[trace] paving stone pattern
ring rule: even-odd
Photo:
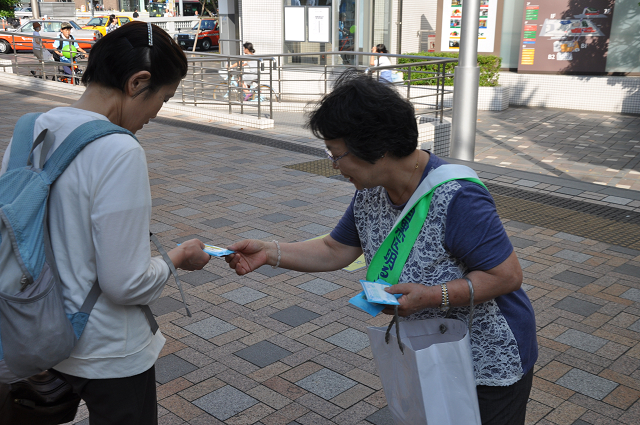
[[[358,279],[364,278],[364,270],[308,274],[267,267],[238,278],[221,259],[213,258],[202,272],[180,272],[192,317],[187,317],[175,284],[169,280],[159,300],[152,307],[167,341],[156,365],[159,419],[160,425],[205,424],[333,424],[392,424],[366,335],[366,326],[386,326],[389,317],[371,317],[348,305],[348,299],[359,291]],[[524,220],[502,220],[523,266],[525,288],[536,312],[539,353],[527,414],[527,425],[637,425],[640,421],[640,251],[529,224]],[[343,211],[355,190],[347,182],[283,168],[287,165],[319,159],[314,155],[152,122],[137,134],[147,154],[153,201],[152,226],[166,247],[193,235],[222,247],[251,235],[281,242],[304,240],[332,229],[340,216],[326,211]],[[480,127],[479,155],[500,156],[502,151],[522,149],[522,160],[533,158],[541,168],[554,148],[565,157],[608,165],[607,158],[632,143],[640,121],[637,117],[581,115],[577,112],[518,109],[502,114],[480,113],[480,118],[497,124],[495,133],[490,126]],[[60,97],[30,96],[0,86],[3,121],[0,148],[5,149],[17,118],[26,112],[45,111],[60,104]],[[637,168],[637,156],[617,163],[628,173],[607,179],[638,189],[625,175]],[[617,130],[616,136],[597,136],[588,129],[607,127]],[[73,424],[88,424],[86,405],[82,405]],[[561,177],[544,184],[570,188],[572,183]],[[613,139],[618,141],[607,155],[599,145]],[[594,179],[607,180],[605,170],[593,167]],[[508,168],[489,169],[497,182]],[[515,140],[526,137],[528,148],[517,148]],[[551,141],[550,133],[562,129],[568,132]],[[482,138],[493,141],[497,148],[486,147]],[[306,143],[290,138],[288,146]],[[504,184],[514,186],[514,180],[507,179]]]

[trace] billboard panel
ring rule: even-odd
[[[518,72],[591,73],[604,73],[606,68],[606,60],[612,21],[614,0],[535,0],[526,2],[523,17],[523,24]]]
[[[440,51],[459,51],[460,47],[460,37],[462,16],[464,9],[464,5],[462,0],[443,0],[440,7],[442,12],[440,24]],[[496,35],[498,23],[499,5],[499,0],[480,0],[480,4],[478,28],[478,53],[493,53],[496,49]]]

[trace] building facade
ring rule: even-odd
[[[464,3],[460,0],[236,0],[234,5],[237,16],[238,39],[252,42],[258,54],[341,51],[339,63],[354,64],[367,59],[353,57],[349,52],[369,52],[374,45],[384,43],[390,53],[399,54],[432,51],[454,51],[459,48],[459,22]],[[533,54],[540,56],[534,60],[543,72],[584,74],[638,73],[640,68],[640,7],[635,0],[480,0],[479,53],[500,55],[503,68],[525,72]],[[596,57],[601,65],[595,68],[584,67],[584,63]],[[557,31],[568,25],[581,26],[583,33],[575,35],[576,28],[570,28],[563,32]],[[322,65],[325,57],[298,59]],[[555,23],[558,27],[552,33],[548,30]]]

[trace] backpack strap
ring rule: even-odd
[[[54,152],[44,165],[44,170],[48,178],[50,183],[53,183],[83,148],[91,142],[99,138],[112,134],[128,134],[137,141],[137,139],[131,132],[108,121],[102,120],[93,120],[79,126],[74,130],[70,134]]]
[[[21,117],[16,124],[14,129],[8,166],[7,171],[17,168],[23,167],[27,165],[29,160],[32,149],[34,125],[36,120],[42,113],[29,113]]]
[[[179,279],[175,266],[157,238],[154,234],[150,232],[150,238],[162,256],[164,260],[168,266],[176,282],[176,284],[180,292],[188,317],[193,317],[188,307],[182,286]]]

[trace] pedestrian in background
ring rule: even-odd
[[[108,19],[105,30],[107,34],[119,28],[119,26],[116,18],[114,14],[111,14]]]
[[[379,56],[371,56],[369,64],[372,66],[387,66],[391,65],[389,58],[385,56],[377,55]],[[379,79],[386,82],[392,82],[392,70],[382,70],[379,74]],[[379,44],[371,48],[372,53],[381,53],[385,54],[388,53],[385,44]]]

